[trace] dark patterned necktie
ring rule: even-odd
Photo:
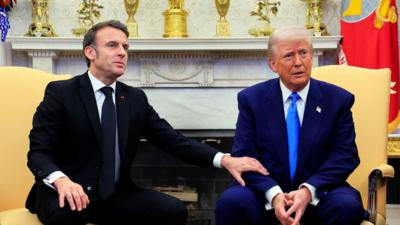
[[[103,199],[107,199],[114,191],[115,185],[115,156],[116,124],[116,112],[115,107],[112,96],[113,89],[107,86],[100,89],[105,95],[105,99],[102,108],[101,117],[102,139],[102,163],[99,180],[98,190],[100,195]]]

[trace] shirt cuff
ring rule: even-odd
[[[304,187],[305,187],[310,191],[311,195],[311,200],[310,204],[316,206],[319,202],[319,198],[316,197],[316,188],[314,186],[307,183],[302,183],[304,184],[301,184],[299,188]]]
[[[267,203],[265,205],[265,209],[268,210],[272,209],[273,208],[272,203],[273,198],[277,195],[284,192],[282,190],[277,184],[276,186],[274,186],[268,190],[266,191],[265,196],[267,200]]]
[[[43,180],[44,184],[55,190],[56,190],[56,189],[53,184],[53,182],[59,178],[63,177],[67,177],[63,172],[59,171],[56,171],[52,173],[45,178]]]
[[[226,155],[231,155],[227,153],[226,154],[219,152],[215,155],[215,156],[213,160],[213,166],[217,168],[222,168],[221,162],[223,157]]]

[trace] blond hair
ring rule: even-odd
[[[308,42],[310,46],[311,52],[313,49],[310,31],[302,27],[296,26],[292,26],[294,27],[286,27],[280,28],[274,31],[269,39],[268,46],[268,58],[273,58],[275,51],[276,53],[276,48],[279,42],[284,41],[291,41],[304,40]]]

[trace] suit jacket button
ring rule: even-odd
[[[87,186],[86,190],[87,189],[89,191],[93,190],[92,189],[92,186]]]

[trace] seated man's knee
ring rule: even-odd
[[[340,201],[336,201],[335,204],[336,209],[339,214],[346,217],[352,217],[356,220],[360,220],[361,222],[364,213],[364,209],[361,200],[356,199],[352,196],[343,196]]]
[[[69,208],[65,207],[66,208],[60,208],[49,211],[44,215],[38,215],[40,220],[46,225],[68,225],[72,224],[81,225],[85,224],[82,213],[80,212],[71,211]]]
[[[254,224],[260,220],[263,210],[264,212],[263,205],[265,202],[262,197],[258,196],[250,189],[246,187],[237,186],[233,186],[224,191],[217,202],[216,209],[216,220],[218,225],[227,224],[239,224],[236,222],[240,221],[239,225],[240,224]]]
[[[245,196],[248,196],[253,194],[248,192],[250,192],[250,191],[244,188],[240,188],[234,187],[228,189],[223,192],[217,202],[216,209],[217,212],[223,210],[237,210],[241,211],[246,209],[246,201],[252,199]]]
[[[358,193],[351,191],[352,192],[345,193],[335,194],[329,198],[329,200],[324,205],[324,212],[322,216],[322,221],[324,221],[324,217],[328,220],[336,221],[331,224],[360,224],[364,216],[364,210],[361,199],[360,195]]]
[[[188,214],[187,212],[186,205],[181,201],[178,200],[172,204],[165,210],[164,215],[169,219],[167,220],[171,222],[169,224],[179,225],[183,225],[186,224]]]

